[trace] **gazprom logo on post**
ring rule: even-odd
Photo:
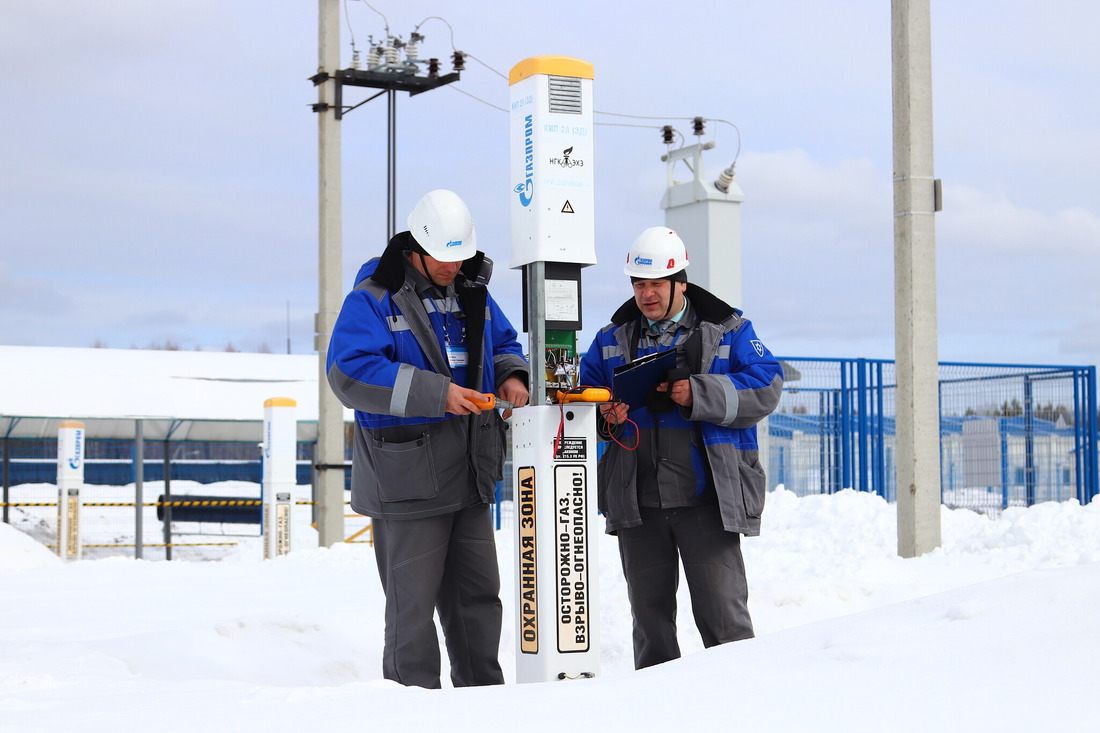
[[[633,261],[635,265],[642,266],[649,266],[653,265],[653,261],[651,258],[647,258],[639,256],[636,256]]]
[[[519,196],[520,203],[525,207],[529,206],[533,198],[532,190],[533,188],[532,182],[529,177],[526,181],[515,186],[514,190]]]
[[[74,470],[80,469],[83,458],[83,429],[75,429],[73,436],[72,455],[67,458],[67,462],[70,468]]]
[[[524,143],[525,165],[525,180],[514,187],[514,191],[518,196],[522,207],[528,207],[533,199],[533,115],[525,115]]]
[[[461,246],[463,244],[463,240],[453,240],[446,243],[444,247],[448,248]]]

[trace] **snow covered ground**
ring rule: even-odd
[[[115,557],[64,564],[40,543],[10,526],[0,524],[0,731],[158,731],[437,730],[458,731],[697,730],[818,731],[1095,731],[1100,676],[1100,502],[1052,504],[1006,510],[999,518],[943,509],[943,548],[915,560],[897,558],[895,507],[874,496],[852,492],[800,498],[782,489],[769,494],[762,536],[744,541],[757,639],[703,651],[692,624],[686,593],[680,593],[683,659],[640,672],[632,670],[629,613],[614,538],[601,539],[601,676],[591,680],[515,685],[511,529],[498,532],[506,617],[500,654],[509,684],[493,688],[430,691],[399,686],[380,679],[383,603],[370,546],[357,543],[321,549],[303,511],[295,528],[295,552],[264,562],[258,537],[245,538],[224,558],[210,562],[168,562]]]

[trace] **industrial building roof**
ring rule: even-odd
[[[227,352],[172,351],[20,346],[0,346],[0,437],[55,437],[60,420],[83,420],[88,438],[133,438],[137,419],[142,421],[145,440],[261,440],[265,400],[278,397],[296,400],[299,440],[315,441],[320,367],[316,355],[291,355]],[[352,420],[351,412],[345,409],[345,421]]]

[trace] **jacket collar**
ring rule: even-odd
[[[714,323],[721,323],[739,311],[708,291],[699,286],[689,282],[685,294],[688,298],[695,313],[700,320],[708,321]],[[642,314],[633,297],[627,301],[616,311],[611,320],[615,325],[620,325],[642,317]]]

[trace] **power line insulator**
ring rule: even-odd
[[[452,56],[454,71],[462,71],[465,67],[465,53],[460,51],[455,51]]]
[[[693,120],[693,132],[696,136],[700,136],[704,134],[704,129],[705,121],[703,117],[695,117]]]
[[[672,125],[666,125],[662,127],[662,135],[663,143],[670,146],[673,142],[674,136],[674,131]]]
[[[396,38],[390,37],[386,45],[383,50],[384,57],[387,65],[391,67],[397,66],[400,60],[399,49]]]
[[[439,75],[439,62],[438,58],[430,58],[428,68],[428,76],[431,78],[437,78]]]

